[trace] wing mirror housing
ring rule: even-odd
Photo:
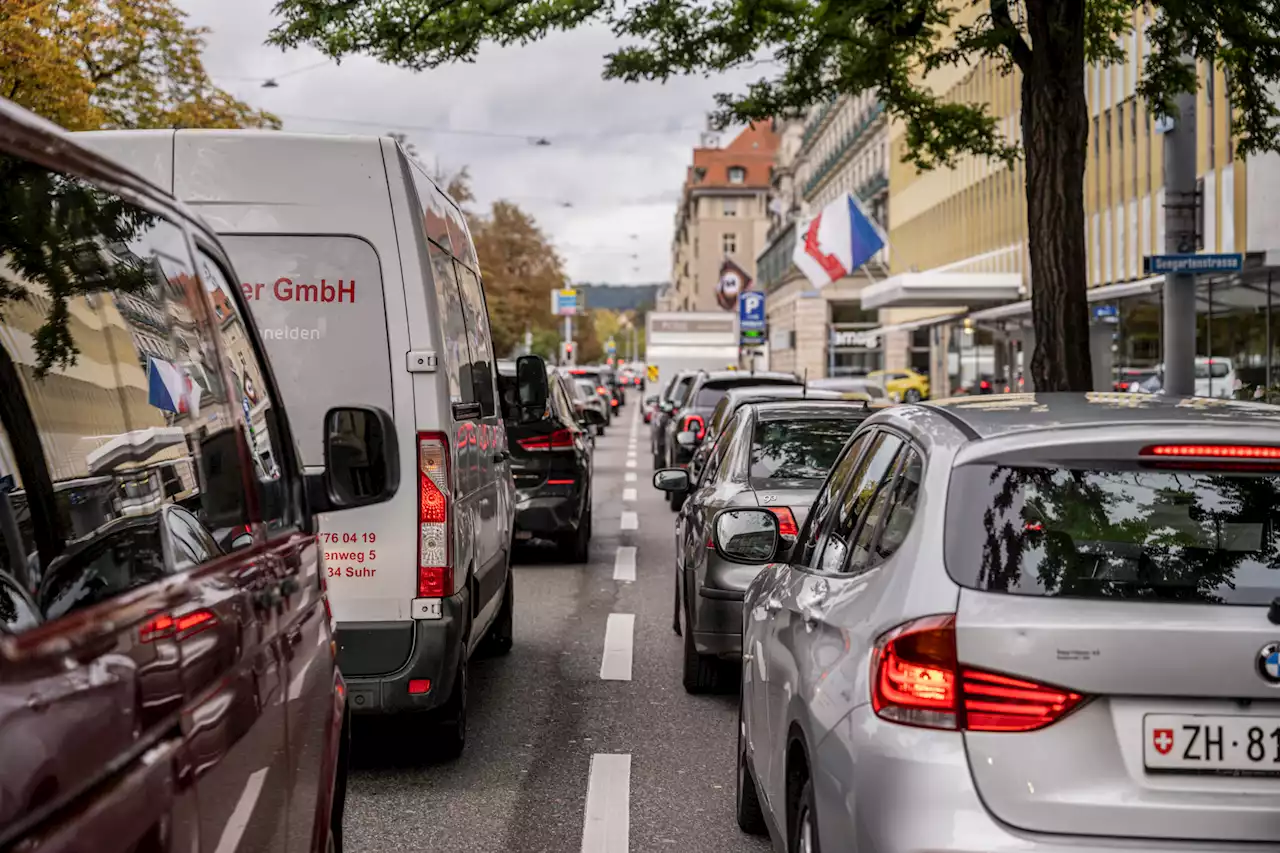
[[[653,484],[656,489],[667,492],[678,493],[688,492],[691,483],[688,471],[683,468],[664,468],[655,472],[653,476]]]
[[[546,365],[541,357],[534,355],[524,355],[517,358],[516,367],[517,403],[524,418],[540,419],[545,412],[549,396],[549,385]]]
[[[712,539],[717,555],[728,562],[747,565],[758,565],[776,561],[783,547],[783,539],[780,534],[777,516],[767,509],[751,508],[721,510],[714,518]]]
[[[313,512],[330,512],[382,503],[391,499],[397,493],[400,477],[399,448],[394,420],[386,411],[375,407],[336,407],[326,413],[324,424],[324,472],[306,476],[309,503]]]
[[[583,413],[583,419],[585,423],[594,426],[600,426],[605,424],[606,420],[604,414],[598,409],[590,407],[585,407]]]
[[[676,442],[683,447],[689,448],[694,447],[697,443],[697,436],[696,432],[689,430],[685,430],[676,435]]]

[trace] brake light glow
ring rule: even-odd
[[[954,615],[937,615],[902,624],[881,637],[872,656],[872,707],[879,717],[903,724],[928,728],[992,732],[1025,732],[1040,729],[1061,719],[1087,700],[1083,695],[1059,688],[978,669],[957,663]]]
[[[1220,445],[1178,444],[1176,445],[1154,445],[1143,448],[1141,455],[1148,456],[1214,459],[1275,460],[1280,462],[1280,447],[1245,445]]]
[[[547,485],[573,485],[576,481],[573,479],[547,479]]]
[[[454,594],[454,575],[451,560],[450,511],[451,489],[449,473],[448,435],[436,432],[418,433],[419,481],[419,551],[417,596],[427,598],[442,598]]]
[[[781,536],[798,537],[798,526],[794,516],[790,508],[771,506],[767,508],[777,517],[779,525],[779,532]]]
[[[574,435],[567,429],[558,429],[548,435],[534,436],[518,440],[518,444],[527,451],[547,451],[572,449],[574,445]]]
[[[420,695],[428,693],[431,687],[431,681],[428,679],[411,679],[408,684],[408,693],[411,695]]]
[[[596,391],[598,395],[604,395],[608,393],[606,386],[600,385],[602,386],[597,386]]]
[[[680,432],[696,430],[696,441],[702,441],[706,433],[705,421],[701,416],[694,414],[684,416]]]
[[[186,640],[205,630],[218,624],[216,615],[208,609],[200,609],[175,617],[169,614],[157,614],[142,626],[139,639],[144,644],[167,638],[175,638],[180,641]]]
[[[990,382],[986,380],[982,380],[980,383],[980,389],[987,390],[991,388]]]

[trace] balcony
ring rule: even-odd
[[[878,102],[872,106],[858,123],[847,131],[830,154],[818,166],[804,186],[803,195],[807,200],[834,172],[849,151],[857,147],[875,125],[883,113],[883,105]]]
[[[757,279],[761,288],[767,292],[772,291],[786,278],[793,267],[792,258],[796,243],[796,228],[794,220],[782,231],[777,236],[757,259]]]

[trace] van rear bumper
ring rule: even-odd
[[[466,653],[466,630],[470,605],[468,590],[464,590],[442,601],[442,618],[438,620],[414,620],[410,622],[378,623],[345,622],[337,625],[336,636],[339,647],[339,665],[341,669],[344,658],[361,660],[367,668],[369,655],[362,653],[372,644],[385,645],[384,631],[407,630],[412,638],[408,660],[388,661],[391,667],[402,661],[398,669],[383,675],[353,675],[343,671],[348,693],[348,707],[356,714],[388,714],[428,711],[443,705],[451,693],[459,662]],[[409,681],[422,679],[430,680],[430,690],[421,694],[409,694]]]

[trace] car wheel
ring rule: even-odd
[[[918,402],[923,398],[919,390],[915,388],[908,388],[904,395],[905,402],[912,403]]]
[[[513,574],[509,569],[504,591],[503,601],[491,627],[485,643],[487,652],[493,655],[504,655],[510,652],[513,646],[513,620],[514,612],[513,585]]]
[[[820,853],[817,822],[812,779],[807,779],[800,795],[790,844],[788,848],[790,853]]]
[[[437,716],[434,731],[431,736],[430,746],[438,757],[444,760],[454,760],[460,756],[465,746],[467,725],[467,697],[468,687],[466,651],[465,646],[461,651],[462,658],[455,675],[452,692],[442,707],[435,712]]]
[[[686,616],[684,635],[683,685],[688,693],[693,694],[711,693],[719,689],[723,667],[717,658],[699,654],[695,649],[692,626]]]
[[[747,762],[744,723],[742,711],[745,686],[740,693],[738,724],[738,745],[736,799],[736,816],[739,827],[748,834],[762,836],[767,835],[767,828],[751,769]]]
[[[591,512],[589,509],[587,513],[580,521],[578,527],[575,531],[565,535],[560,544],[560,549],[566,561],[573,563],[586,563],[589,558],[589,545],[591,533]]]

